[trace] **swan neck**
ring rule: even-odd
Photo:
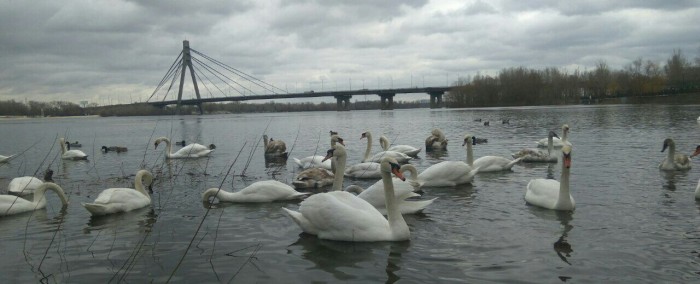
[[[166,138],[163,138],[163,140],[166,144],[166,157],[170,158],[172,155],[172,148],[170,140]]]
[[[385,196],[385,205],[387,210],[387,214],[389,225],[393,233],[398,231],[399,227],[407,227],[406,223],[401,214],[396,203],[396,199],[394,191],[393,181],[389,172],[381,171],[382,181],[384,186]]]
[[[467,162],[469,166],[473,166],[474,158],[473,154],[472,143],[467,143]]]
[[[416,181],[417,179],[418,181],[418,174],[417,170],[414,166],[410,164],[406,164],[401,167],[401,171],[402,173],[407,171],[408,172],[410,173],[410,180]]]
[[[45,194],[47,190],[52,190],[57,194],[61,201],[65,207],[68,203],[67,197],[66,197],[64,192],[57,184],[49,182],[44,182],[40,187],[36,189],[34,193],[33,202],[36,208],[40,208],[46,205],[46,201]]]
[[[675,144],[673,143],[669,143],[669,149],[667,155],[667,161],[670,162],[674,162],[675,150]]]
[[[370,158],[371,153],[372,149],[372,137],[370,133],[368,132],[366,132],[365,136],[367,139],[367,143],[366,150],[364,156],[364,158],[362,162],[367,162]]]
[[[213,196],[221,201],[234,201],[239,193],[233,192],[228,192],[222,189],[216,188],[211,188],[206,191],[203,195],[202,201],[206,202]]]
[[[344,175],[346,164],[346,155],[338,155],[336,158],[333,187],[333,191],[342,191],[343,189],[343,183]]]
[[[552,156],[553,146],[553,136],[551,135],[549,135],[548,140],[548,155]]]
[[[569,204],[569,206],[571,202],[569,184],[570,168],[565,167],[567,166],[562,166],[562,172],[560,180],[560,186],[559,197],[557,202],[559,205],[564,204]],[[562,164],[564,164],[563,161]]]
[[[150,196],[147,191],[146,191],[143,183],[143,179],[146,174],[144,171],[139,171],[136,175],[135,179],[134,184],[136,190],[141,193],[149,199],[150,199]],[[152,183],[152,177],[149,182]]]
[[[563,131],[563,134],[561,138],[562,142],[564,142],[568,141],[568,134],[569,130],[567,129]]]
[[[386,151],[390,148],[389,147],[390,142],[389,144],[388,138],[381,136],[379,140],[380,142],[381,148],[385,151]]]
[[[67,151],[67,147],[65,143],[65,140],[62,138],[60,138],[59,141],[60,147],[61,145],[61,150],[62,154],[65,154]]]
[[[695,191],[695,199],[700,199],[700,179],[699,181]]]

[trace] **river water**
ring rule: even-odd
[[[545,283],[572,281],[579,283],[621,282],[642,283],[677,282],[700,282],[700,202],[692,197],[700,175],[700,165],[687,172],[667,174],[656,168],[666,154],[660,152],[664,138],[674,138],[679,152],[690,154],[700,142],[700,106],[616,105],[505,108],[244,114],[168,117],[0,119],[1,155],[22,154],[0,168],[0,192],[4,193],[11,178],[27,175],[41,176],[47,167],[55,171],[54,179],[66,192],[71,204],[63,211],[55,194],[48,193],[48,208],[29,213],[0,218],[0,274],[6,283],[49,282],[176,282],[299,283],[322,282],[369,283],[400,281],[404,283],[501,282]],[[423,151],[413,163],[420,171],[442,160],[465,160],[465,152],[460,146],[465,133],[488,139],[488,143],[474,146],[475,156],[494,155],[508,156],[524,147],[532,147],[552,129],[561,135],[561,124],[569,124],[572,144],[571,192],[577,203],[576,211],[560,213],[527,205],[523,197],[530,178],[560,178],[561,165],[516,165],[511,172],[479,174],[471,185],[448,188],[425,188],[423,199],[438,199],[421,214],[405,216],[412,234],[409,242],[352,243],[327,241],[305,234],[280,208],[298,209],[298,201],[261,204],[220,204],[209,210],[200,201],[201,192],[213,186],[235,191],[259,180],[275,179],[289,184],[299,170],[291,160],[283,164],[265,163],[260,138],[264,132],[287,143],[293,157],[304,157],[328,150],[328,130],[338,131],[345,139],[349,154],[348,164],[358,162],[366,144],[360,133],[370,129],[376,138],[383,133],[395,143],[421,147],[432,128],[442,128],[450,141],[447,152],[436,156]],[[151,208],[93,219],[80,203],[92,201],[104,188],[133,186],[133,174],[144,167],[156,175]],[[154,149],[153,140],[160,136],[218,146],[210,158],[191,160],[165,160],[163,148]],[[57,137],[80,142],[90,161],[62,161]],[[128,146],[128,153],[100,153],[101,145]],[[356,184],[366,187],[374,181],[345,179],[345,185]],[[490,127],[474,120],[490,121]]]

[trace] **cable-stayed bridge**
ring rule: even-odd
[[[393,109],[393,98],[398,94],[424,93],[430,95],[430,108],[442,108],[442,95],[451,87],[421,87],[372,89],[364,88],[356,90],[332,91],[319,91],[289,92],[265,82],[193,49],[189,48],[189,42],[185,40],[183,44],[183,49],[147,101],[150,105],[161,107],[176,105],[178,115],[182,105],[197,105],[202,115],[202,103],[299,98],[332,97],[336,98],[338,110],[350,110],[350,100],[353,95],[376,95],[381,98],[381,109]],[[183,99],[183,91],[187,74],[189,68],[190,85],[194,90],[195,97]],[[177,96],[175,98],[173,88],[179,77],[179,84]],[[200,91],[206,92],[209,97],[202,97]]]

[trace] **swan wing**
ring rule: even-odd
[[[381,178],[381,174],[379,169],[381,164],[374,162],[363,162],[365,163],[360,163],[347,167],[344,174],[346,176],[358,178]]]
[[[474,167],[480,168],[479,172],[485,172],[504,171],[509,170],[518,162],[523,158],[519,158],[515,160],[511,160],[503,157],[497,156],[485,156],[478,159],[473,162]]]
[[[473,168],[464,162],[458,161],[444,161],[431,166],[418,175],[418,178],[424,182],[423,186],[428,187],[448,187],[463,184],[470,183],[473,179],[474,174],[469,174],[472,172]]]
[[[17,196],[9,195],[0,195],[0,216],[10,215],[25,212],[32,211],[36,209],[43,208],[43,206],[39,206],[35,208],[35,205],[31,202],[27,200]]]
[[[408,145],[396,145],[391,147],[387,150],[392,151],[399,152],[405,154],[409,156],[416,156],[421,150],[421,149]]]
[[[256,182],[238,192],[239,193],[240,201],[257,202],[269,202],[281,200],[287,200],[308,195],[305,193],[299,193],[290,186],[281,182],[274,180],[265,180]]]
[[[15,194],[28,195],[33,193],[43,182],[37,178],[29,176],[23,177],[18,177],[11,180],[8,186],[8,191]]]
[[[560,182],[556,180],[550,179],[533,179],[528,183],[526,192],[525,197],[526,202],[530,204],[549,209],[553,209],[559,197],[560,187]]]
[[[692,167],[691,160],[687,155],[681,154],[676,154],[674,158],[674,161],[679,169],[684,169],[682,170],[689,169]]]
[[[383,151],[378,153],[371,157],[369,161],[374,162],[380,162],[382,158],[386,157],[390,157],[395,159],[400,163],[406,163],[413,158],[403,153],[398,152],[394,151]]]
[[[317,234],[318,238],[345,241],[365,241],[386,240],[390,235],[391,230],[388,222],[378,210],[364,200],[344,191],[333,192],[317,194],[311,196],[301,203],[299,210],[311,226],[317,230]]]
[[[363,199],[376,208],[385,208],[386,205],[385,200],[384,183],[380,180],[379,180],[356,196]],[[401,181],[397,178],[392,178],[393,183],[394,187],[394,194],[397,200],[401,200],[419,195],[414,192],[415,189],[410,183]]]

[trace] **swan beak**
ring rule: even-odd
[[[160,144],[156,142],[155,144],[154,142],[154,147],[155,145],[154,149],[157,149],[158,145]]]
[[[696,157],[694,156],[700,155],[700,147],[699,145],[693,153],[692,153],[691,157]]]
[[[344,144],[344,140],[341,138],[339,138],[338,141],[338,143],[344,146],[347,146]]]
[[[668,143],[664,143],[663,147],[661,151],[662,152],[664,152],[666,148],[667,150],[668,146]]]
[[[405,181],[405,177],[403,175],[399,170],[399,168],[397,164],[396,167],[393,165],[392,166],[391,172],[398,178],[403,181]]]
[[[325,161],[332,158],[333,157],[334,149],[331,149],[327,151],[327,154],[322,161],[322,162],[326,162]]]
[[[564,165],[566,168],[570,168],[571,166],[571,156],[569,155],[565,155],[563,161]]]

